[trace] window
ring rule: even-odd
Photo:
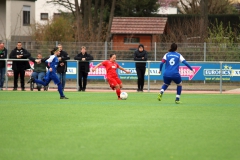
[[[31,10],[30,6],[23,6],[23,25],[30,25],[30,8]]]
[[[140,42],[140,38],[136,37],[129,38],[125,37],[124,39],[124,43],[139,43]]]
[[[40,19],[43,20],[48,20],[48,13],[41,13],[40,17],[41,15]]]
[[[54,13],[53,17],[54,21],[55,19],[60,17],[61,15],[61,13]]]

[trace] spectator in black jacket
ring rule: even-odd
[[[59,78],[62,85],[62,90],[64,91],[66,80],[67,65],[67,61],[65,61],[70,59],[70,58],[67,52],[63,51],[62,49],[62,45],[60,44],[58,44],[58,46],[60,53],[58,57],[59,61],[57,69],[57,74]]]
[[[7,61],[3,60],[7,58],[7,50],[4,46],[4,45],[3,41],[0,41],[0,90],[3,90],[3,86],[5,81],[6,67],[6,62]]]
[[[138,78],[138,87],[137,91],[139,92],[143,92],[144,84],[144,79],[146,68],[146,62],[136,62],[135,67],[136,65],[136,70]],[[148,52],[144,50],[144,45],[140,44],[138,47],[138,48],[134,53],[134,60],[137,61],[147,61],[148,56]]]
[[[84,46],[81,47],[81,52],[74,57],[74,60],[79,60],[78,65],[78,80],[79,80],[78,84],[79,86],[78,91],[83,91],[83,93],[86,89],[88,73],[90,71],[89,68],[89,60],[93,60],[93,57],[89,54],[86,52],[86,47]]]
[[[12,67],[14,78],[14,84],[13,91],[16,91],[18,87],[18,77],[20,73],[21,90],[24,91],[25,91],[25,70],[31,68],[29,62],[30,61],[15,61],[13,60],[12,63]],[[22,48],[22,44],[23,43],[19,42],[17,43],[17,47],[11,51],[10,56],[11,59],[24,59],[28,59],[31,55],[26,49]]]

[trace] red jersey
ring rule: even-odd
[[[109,60],[106,60],[102,62],[102,65],[106,68],[107,76],[108,77],[115,77],[119,76],[117,75],[117,71],[116,71],[118,67],[119,69],[119,64],[115,62],[113,62]]]

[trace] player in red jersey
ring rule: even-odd
[[[121,100],[120,97],[121,92],[122,84],[121,80],[120,80],[116,71],[118,68],[123,71],[129,74],[130,73],[131,73],[130,71],[125,69],[122,67],[117,63],[116,62],[116,54],[110,54],[110,59],[108,60],[106,60],[96,65],[92,70],[93,72],[96,71],[97,68],[102,65],[105,67],[107,74],[107,79],[110,86],[113,90],[116,89],[116,93],[118,97],[118,100]]]

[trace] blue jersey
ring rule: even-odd
[[[50,63],[50,66],[48,67],[52,68],[52,72],[55,73],[56,73],[58,64],[59,62],[58,57],[54,55],[52,55],[49,57],[50,58],[45,61],[48,63]]]
[[[57,73],[57,68],[59,61],[57,56],[53,55],[51,55],[45,62],[49,64],[50,66],[48,67],[52,68],[52,71],[49,71],[49,69],[44,78],[45,82],[43,83],[39,83],[42,84],[45,86],[49,84],[48,83],[52,80],[53,80],[55,84],[59,84],[60,82],[59,78],[58,77],[56,71]]]
[[[183,56],[180,53],[176,52],[169,52],[165,54],[163,58],[163,62],[164,60],[166,64],[165,65],[165,71],[163,75],[163,76],[168,77],[178,77],[180,76],[179,71],[179,64],[185,60]]]

